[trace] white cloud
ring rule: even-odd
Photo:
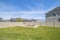
[[[39,19],[40,18],[42,19],[42,17],[39,16],[39,17],[35,17],[35,15],[34,14],[45,14],[47,12],[47,10],[44,11],[44,10],[42,10],[44,8],[43,5],[38,5],[36,4],[37,8],[33,8],[32,6],[29,5],[27,5],[28,9],[30,9],[30,11],[24,11],[24,10],[21,10],[21,9],[19,10],[17,7],[14,6],[11,6],[11,5],[7,5],[3,3],[0,3],[0,17],[4,18],[4,19],[8,19],[13,17],[22,17],[22,18],[34,18],[34,19]],[[33,16],[31,16],[31,13]],[[21,13],[22,15],[20,15]],[[38,8],[38,9],[37,8]],[[40,10],[41,9],[41,10]],[[17,15],[16,14],[17,14]],[[15,16],[16,15],[16,16]],[[42,16],[43,16],[43,15]],[[34,16],[34,17],[33,16]]]
[[[31,5],[27,4],[28,9],[31,9],[30,11],[24,11],[20,9],[20,10],[16,7],[15,6],[7,5],[8,4],[0,3],[0,13],[2,16],[3,14],[37,14],[38,13],[38,14],[43,14],[46,13],[47,11],[42,10],[44,7],[42,4],[37,5],[37,4],[35,6],[37,6],[37,8],[34,8]],[[37,9],[38,8],[38,9]],[[40,10],[41,9],[41,10]]]
[[[47,12],[45,11],[19,11],[15,12],[0,12],[0,14],[42,14]]]

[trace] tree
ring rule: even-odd
[[[16,21],[19,22],[23,22],[23,19],[19,18],[18,17]]]

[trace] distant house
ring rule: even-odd
[[[0,22],[4,21],[2,20],[4,19],[0,18]]]
[[[60,22],[60,7],[58,7],[52,10],[47,13],[46,14],[46,21],[57,22],[57,21]]]
[[[11,17],[10,22],[16,22],[17,19],[16,18],[12,18]]]

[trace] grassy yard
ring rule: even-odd
[[[32,28],[19,27],[11,27],[9,28],[0,28],[0,40],[60,40],[60,28],[56,27],[57,28],[51,27],[44,27]]]

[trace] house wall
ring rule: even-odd
[[[56,15],[58,16],[54,16],[48,17],[47,16],[46,21],[51,22],[58,22],[58,21],[60,18],[60,16]]]

